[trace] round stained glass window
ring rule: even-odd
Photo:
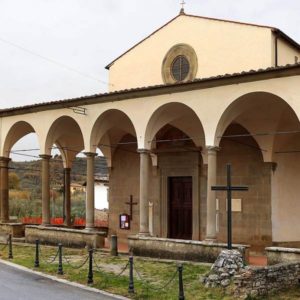
[[[174,80],[178,82],[182,81],[188,76],[190,69],[189,61],[187,59],[184,55],[180,55],[176,57],[172,63],[171,68],[171,73]]]

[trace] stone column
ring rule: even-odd
[[[97,155],[96,153],[92,153],[88,152],[89,153],[85,153],[85,154],[87,158],[87,168],[86,189],[86,229],[89,230],[93,230],[94,226],[94,174],[94,160]]]
[[[1,182],[0,189],[1,211],[1,222],[4,223],[9,222],[9,190],[8,169],[8,164],[10,160],[9,158],[5,157],[0,157],[0,173],[1,179],[0,177]]]
[[[140,225],[139,234],[143,236],[147,236],[150,235],[149,230],[149,201],[148,196],[149,174],[149,168],[150,158],[149,151],[143,149],[138,151],[140,154]]]
[[[69,168],[64,168],[64,225],[69,226],[71,225],[71,202],[70,183],[70,175],[71,169]]]
[[[207,160],[208,164],[207,179],[207,217],[206,236],[206,240],[216,240],[216,192],[211,190],[211,187],[216,185],[217,181],[217,151],[220,149],[217,147],[207,147]]]
[[[46,226],[50,225],[50,184],[49,163],[51,156],[52,155],[40,155],[40,156],[42,160],[42,226]]]

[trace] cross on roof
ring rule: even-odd
[[[227,247],[230,251],[232,248],[232,191],[248,191],[248,187],[244,186],[232,186],[231,181],[231,165],[227,163],[227,185],[225,186],[212,186],[211,189],[215,191],[227,191],[227,203],[228,201],[227,208],[227,236],[228,234],[227,241]]]
[[[181,8],[180,13],[183,14],[184,12],[184,7],[186,3],[184,0],[182,0],[181,4],[180,2]]]

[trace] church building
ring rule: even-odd
[[[60,145],[65,169],[70,169],[75,156],[73,145],[87,156],[87,229],[92,231],[94,224],[94,188],[93,161],[98,147],[106,158],[109,169],[109,235],[117,235],[121,242],[127,243],[128,237],[133,236],[137,239],[187,240],[217,242],[225,242],[227,237],[227,204],[226,193],[213,191],[212,186],[226,184],[226,164],[232,164],[232,184],[246,186],[250,190],[233,192],[232,208],[233,226],[233,242],[250,245],[255,251],[271,245],[300,246],[299,216],[300,212],[300,187],[299,183],[300,163],[300,45],[282,31],[274,27],[189,15],[181,9],[181,13],[106,66],[109,76],[109,93],[101,94],[10,109],[0,110],[1,124],[1,222],[7,221],[7,166],[11,149],[18,140],[30,132],[36,132],[40,145],[40,154],[43,161],[43,225],[49,223],[49,198],[48,165],[51,158],[49,150],[53,144]],[[84,106],[87,115],[75,115],[69,107]]]

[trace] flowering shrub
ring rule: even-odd
[[[22,223],[27,224],[35,224],[40,225],[42,222],[42,217],[23,217],[21,220]],[[63,225],[63,218],[50,218],[52,219],[50,221],[52,225]],[[86,222],[85,223],[85,219],[81,218],[75,218],[74,223],[75,226],[85,226]],[[96,220],[95,222],[95,226],[98,227],[106,227],[108,226],[107,221],[100,220]]]

